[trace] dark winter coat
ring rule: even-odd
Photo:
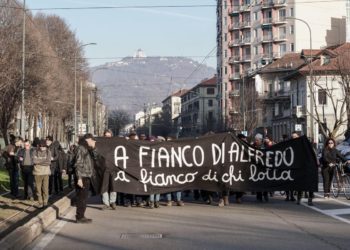
[[[23,148],[19,150],[18,153],[18,158],[22,158],[23,160],[21,161],[19,161],[21,167],[23,167],[24,158],[25,158],[25,154],[26,150]],[[34,151],[35,151],[32,147],[30,150],[30,156],[31,162],[30,166],[33,166],[34,164]]]
[[[322,153],[322,163],[323,167],[328,167],[330,163],[334,164],[340,161],[345,162],[346,160],[336,148],[324,148],[323,152]]]
[[[3,154],[4,160],[5,158],[5,165],[6,169],[10,171],[15,170],[19,170],[19,163],[18,158],[16,154],[16,152],[20,149],[13,145],[9,145],[6,147],[8,147],[6,151]],[[11,151],[15,153],[12,156],[9,152]]]
[[[58,164],[59,158],[59,149],[60,145],[58,141],[55,141],[51,143],[51,144],[48,148],[51,153],[51,158],[52,156],[50,168],[51,168],[51,174],[52,172],[52,175],[59,166],[59,162]]]
[[[104,158],[98,154],[96,149],[90,150],[83,146],[79,145],[76,150],[74,162],[75,162],[73,169],[75,170],[75,174],[78,179],[84,177],[91,178],[92,190],[91,190],[93,195],[101,194],[101,181],[103,177],[103,172],[101,166],[104,166]]]

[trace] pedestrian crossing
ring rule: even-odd
[[[350,201],[349,201],[342,197],[341,196],[336,199],[334,198],[325,199],[323,196],[323,184],[319,182],[319,188],[320,192],[316,193],[315,192],[315,197],[313,200],[314,206],[311,206],[307,205],[307,199],[302,199],[301,204],[302,205],[311,209],[317,212],[318,212],[335,219],[339,221],[341,221],[350,225]],[[338,207],[338,208],[331,209],[327,207],[332,207],[332,206],[334,207]],[[325,206],[322,205],[327,205],[326,208],[321,208]],[[339,206],[341,207],[343,208],[339,208]]]

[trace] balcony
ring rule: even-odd
[[[248,37],[242,38],[240,42],[241,45],[250,45],[251,43],[251,38],[249,35]]]
[[[238,30],[240,27],[240,23],[239,22],[235,22],[231,24],[230,23],[229,30],[233,31],[231,30]]]
[[[232,64],[239,63],[241,59],[240,56],[233,56],[229,58],[229,63]]]
[[[265,60],[269,60],[267,61],[272,60],[273,56],[273,53],[265,53],[262,55],[262,59]]]
[[[261,9],[266,9],[273,8],[274,4],[274,1],[270,0],[266,1],[265,0],[262,4],[261,2]]]
[[[247,28],[251,28],[251,22],[249,21],[242,21],[244,22],[240,22],[240,28],[243,29]]]
[[[228,10],[230,15],[232,15],[239,14],[240,8],[240,6],[233,6]]]
[[[264,35],[262,39],[261,43],[268,43],[273,42],[273,38],[272,34],[267,34],[269,35]]]
[[[266,26],[274,24],[273,23],[273,19],[271,18],[263,18],[262,22],[262,26]]]
[[[287,23],[287,20],[285,16],[281,16],[281,17],[276,18],[272,20],[273,24],[276,25],[282,25]]]
[[[273,7],[275,8],[279,8],[286,7],[287,5],[287,0],[274,0],[273,3]]]
[[[240,45],[241,40],[240,39],[236,39],[229,42],[229,47],[235,47]]]
[[[229,80],[232,81],[236,80],[240,80],[240,74],[236,72],[237,73],[233,73],[233,74],[229,76]]]
[[[281,34],[273,38],[274,42],[283,42],[287,41],[287,35],[285,34]]]
[[[240,6],[240,12],[250,12],[251,8],[251,5],[244,5]]]
[[[251,62],[251,55],[244,55],[241,60],[243,62]]]

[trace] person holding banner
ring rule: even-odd
[[[104,205],[103,204],[102,210],[106,210],[111,209],[116,210],[117,206],[116,208],[117,193],[114,189],[113,186],[114,188],[113,182],[115,177],[113,173],[113,171],[108,168],[104,171],[103,179],[103,183],[104,183],[108,184],[101,187],[103,188],[102,193],[102,201]],[[111,130],[108,129],[104,131],[104,137],[110,138],[114,135],[113,134]]]
[[[257,133],[254,138],[254,141],[253,146],[258,149],[264,149],[263,139],[263,135],[259,133]],[[256,194],[256,198],[258,202],[262,202],[264,197],[265,202],[267,202],[269,201],[268,192],[257,192]]]

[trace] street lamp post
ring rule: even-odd
[[[21,116],[20,129],[20,133],[23,138],[25,138],[25,127],[24,129],[25,124],[24,119],[25,115],[24,104],[24,98],[25,74],[25,50],[26,34],[25,36],[26,30],[26,11],[25,7],[26,5],[26,1],[24,0],[23,3],[23,21],[22,40],[22,82],[21,101]]]
[[[313,95],[312,80],[313,73],[311,65],[312,59],[312,33],[310,25],[304,20],[299,18],[291,17],[286,17],[286,19],[290,19],[297,20],[303,23],[307,26],[309,33],[309,37],[310,53],[310,57],[311,58],[307,59],[307,63],[309,66],[310,74],[309,72],[310,82],[309,86],[310,96],[310,130],[311,130],[310,134],[312,139],[315,140],[314,129],[314,120],[313,122],[314,116],[314,99],[312,95]]]
[[[77,53],[82,47],[90,45],[96,45],[96,43],[88,43],[86,44],[80,45],[77,49],[74,54],[74,143],[76,143],[77,125],[77,116],[76,112],[77,108]],[[82,115],[81,113],[80,116]]]

